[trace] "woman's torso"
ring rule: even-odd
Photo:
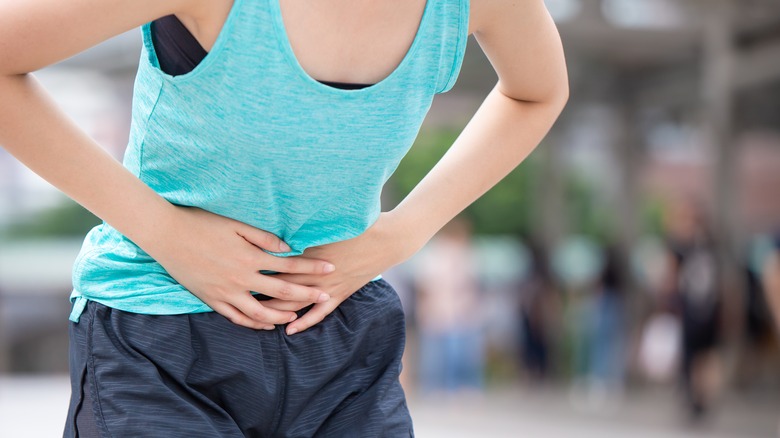
[[[172,204],[202,208],[276,234],[294,249],[281,256],[300,255],[306,248],[355,237],[367,229],[379,216],[381,189],[413,143],[435,95],[450,90],[458,76],[467,40],[469,0],[427,0],[424,11],[384,5],[366,2],[362,13],[352,12],[349,5],[292,4],[275,0],[235,0],[217,37],[209,42],[207,27],[193,33],[209,53],[191,72],[174,77],[161,71],[152,41],[151,22],[142,25],[143,44],[134,89],[130,136],[122,165]],[[105,222],[90,230],[73,267],[73,299],[79,300],[70,319],[75,321],[89,298],[114,308],[140,313],[169,314],[211,311],[208,307],[167,274],[164,268],[136,245]],[[319,80],[373,84],[360,89],[348,90],[327,86]],[[387,24],[380,24],[381,14],[387,15]],[[374,16],[365,23],[356,18]]]

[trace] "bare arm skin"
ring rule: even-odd
[[[471,0],[470,29],[497,73],[499,80],[447,153],[405,199],[394,210],[382,214],[379,220],[365,233],[353,239],[310,249],[304,255],[331,261],[339,267],[334,273],[323,275],[282,275],[285,279],[322,288],[333,297],[330,301],[316,305],[303,316],[286,327],[289,334],[305,330],[320,321],[358,288],[386,269],[411,257],[441,228],[455,216],[501,180],[533,151],[549,130],[568,100],[568,80],[561,42],[556,28],[542,0]],[[274,300],[266,304],[294,310],[295,303]]]
[[[175,13],[186,19],[208,13],[209,0],[0,0],[0,145],[33,171],[126,236],[157,260],[174,278],[218,312],[238,324],[255,328],[273,328],[273,324],[285,323],[295,318],[295,313],[267,308],[251,297],[250,291],[257,290],[280,298],[316,302],[329,299],[318,289],[294,284],[258,273],[261,269],[309,274],[327,272],[328,263],[304,258],[284,258],[272,256],[261,250],[285,251],[284,245],[276,236],[237,221],[200,210],[172,205],[132,174],[75,125],[56,105],[31,72],[69,57],[114,36],[166,15]],[[216,39],[216,33],[203,30],[204,38]]]

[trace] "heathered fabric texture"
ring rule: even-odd
[[[427,0],[416,37],[400,64],[384,79],[371,86],[354,90],[339,89],[320,83],[303,70],[292,51],[277,0],[236,0],[211,51],[190,73],[173,77],[160,70],[150,35],[150,23],[142,24],[143,45],[134,90],[130,139],[122,164],[171,203],[202,208],[276,234],[293,249],[281,256],[300,255],[306,248],[356,237],[372,225],[380,213],[380,190],[411,146],[430,107],[434,95],[452,89],[460,70],[467,40],[469,0]],[[135,244],[105,222],[89,231],[73,266],[72,320],[76,322],[88,299],[122,310],[147,314],[175,314],[204,312],[213,310],[169,276],[163,267]]]
[[[405,341],[404,311],[396,291],[384,280],[370,282],[347,299],[338,309],[312,328],[289,337],[281,326],[272,331],[254,330],[239,326],[214,312],[182,315],[145,315],[120,311],[94,302],[89,303],[78,323],[70,323],[70,364],[72,393],[63,437],[155,437],[282,438],[319,437],[394,438],[414,436],[413,425],[399,378]]]

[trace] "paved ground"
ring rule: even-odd
[[[568,392],[560,389],[530,390],[519,388],[504,388],[490,391],[484,396],[466,395],[452,399],[426,398],[410,395],[409,404],[414,418],[416,435],[421,438],[502,437],[556,437],[601,438],[622,437],[641,438],[660,437],[681,438],[698,437],[731,438],[776,437],[779,409],[776,397],[771,401],[729,399],[723,402],[711,420],[695,428],[683,422],[672,394],[660,393],[643,393],[624,398],[609,409],[596,412],[575,407]],[[46,438],[60,436],[69,394],[69,384],[66,376],[0,377],[0,430],[3,437]]]

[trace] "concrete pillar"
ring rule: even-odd
[[[714,167],[714,200],[712,212],[717,236],[732,255],[741,240],[739,233],[736,197],[737,192],[736,165],[735,161],[737,157],[734,141],[733,122],[734,95],[732,85],[733,81],[735,54],[731,21],[733,14],[733,0],[707,0],[708,7],[702,9],[707,15],[705,22],[703,38],[702,81],[702,95],[703,125],[715,156]],[[734,261],[726,259],[722,261]]]
[[[564,211],[564,179],[565,167],[562,159],[563,139],[564,135],[561,131],[564,123],[559,122],[556,129],[551,131],[540,148],[535,153],[542,155],[542,168],[538,175],[541,180],[535,184],[542,189],[540,195],[536,198],[538,203],[535,227],[538,231],[542,245],[548,253],[559,243],[566,231],[566,223]]]
[[[741,253],[741,243],[745,241],[740,232],[737,178],[736,173],[738,156],[735,143],[734,126],[734,82],[736,51],[734,45],[734,31],[732,21],[735,15],[735,0],[700,0],[700,8],[704,15],[701,96],[703,128],[714,156],[713,169],[713,203],[711,210],[711,221],[718,245],[718,260],[723,280],[721,289],[726,313],[724,332],[726,337],[726,364],[724,376],[728,382],[733,376],[740,355],[738,351],[743,328],[742,319],[744,312],[743,301],[745,286],[738,264]]]
[[[629,261],[633,251],[637,244],[640,232],[640,219],[639,211],[641,198],[638,181],[644,150],[643,140],[639,130],[638,109],[634,96],[630,91],[630,78],[624,78],[619,81],[620,86],[616,91],[616,95],[622,97],[616,103],[616,110],[618,110],[620,123],[616,125],[618,129],[613,142],[613,150],[619,167],[619,189],[617,193],[616,211],[618,215],[618,249],[623,260]],[[626,272],[621,273],[626,282],[628,296],[633,297],[637,295],[638,288],[630,271],[630,263],[625,263]]]

